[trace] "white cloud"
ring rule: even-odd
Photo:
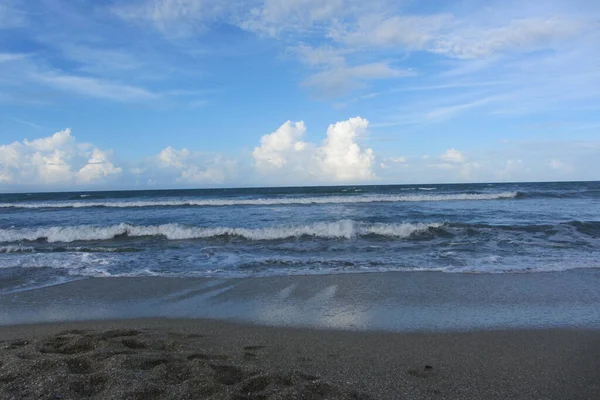
[[[306,128],[304,122],[286,122],[276,131],[262,137],[260,146],[255,148],[253,154],[256,168],[263,174],[272,174],[298,181],[338,181],[343,182],[372,180],[376,177],[372,170],[375,160],[373,149],[362,149],[356,141],[361,136],[365,135],[368,125],[368,120],[359,117],[355,117],[329,126],[326,138],[320,146],[302,141]]]
[[[483,58],[506,52],[527,52],[535,50],[551,49],[563,46],[589,28],[591,24],[581,18],[565,16],[561,18],[553,17],[542,17],[506,18],[502,20],[496,20],[484,15],[475,15],[462,19],[451,14],[411,15],[398,13],[389,17],[389,13],[360,15],[353,23],[332,25],[328,37],[352,47],[393,47],[404,50],[422,50],[460,59]]]
[[[319,72],[314,73],[302,82],[303,86],[311,88],[319,97],[332,98],[342,96],[355,89],[366,86],[367,82],[374,80],[405,77],[414,75],[414,71],[392,67],[388,62],[380,62],[352,65],[347,65],[346,56],[350,51],[327,46],[313,47],[304,43],[300,44],[289,49],[291,53],[296,55],[300,61]]]
[[[132,184],[173,186],[178,184],[183,185],[202,185],[219,184],[230,181],[236,177],[238,162],[219,155],[208,155],[186,149],[177,150],[169,146],[156,155],[140,163],[134,161],[133,166],[125,172],[123,168],[115,164],[111,150],[101,149],[89,143],[79,143],[68,128],[51,136],[0,145],[0,184],[15,186],[33,186],[65,188],[75,186],[88,187],[111,184],[119,186]]]
[[[306,127],[303,121],[297,122],[287,121],[271,134],[265,135],[261,138],[261,145],[255,148],[252,154],[256,163],[257,169],[281,168],[287,163],[289,158],[292,157],[294,152],[300,152],[306,150],[307,144],[300,140],[306,132]]]
[[[183,169],[189,161],[191,157],[191,152],[187,149],[177,150],[169,146],[161,151],[156,157],[156,160],[161,167],[168,168],[172,168]]]
[[[91,184],[104,183],[118,177],[122,172],[121,168],[115,166],[110,159],[110,151],[101,150],[88,143],[77,143],[70,130],[66,129],[51,136],[30,141],[28,140],[0,146],[0,174],[4,183],[27,185],[37,184],[42,185],[75,184],[80,183]]]
[[[476,76],[475,83],[488,82],[493,69],[499,67],[502,76],[524,91],[535,92],[538,85],[528,87],[521,84],[528,81],[526,73],[518,73],[513,66],[502,63],[532,57],[535,65],[541,51],[562,52],[574,47],[582,47],[582,38],[588,34],[590,43],[597,42],[598,27],[594,13],[587,14],[576,5],[548,4],[542,7],[494,1],[481,7],[465,7],[454,5],[443,7],[443,12],[433,12],[417,7],[408,7],[406,3],[386,0],[361,1],[357,0],[254,0],[242,2],[224,2],[217,0],[154,0],[129,2],[120,0],[113,9],[115,14],[127,20],[149,24],[169,36],[181,34],[192,35],[216,26],[236,26],[254,34],[277,39],[285,54],[294,53],[309,69],[301,84],[324,98],[335,98],[366,87],[373,81],[416,75],[411,68],[419,67],[419,74],[442,78],[438,85],[447,86],[451,71]],[[453,106],[434,107],[430,114],[433,119],[446,119],[483,104],[475,100]],[[425,59],[410,57],[413,52],[428,52],[438,56]],[[588,61],[580,64],[595,65],[594,55],[587,55]],[[477,93],[474,98],[493,97],[493,93]],[[568,78],[573,77],[569,67],[560,74]],[[557,86],[551,78],[545,85]],[[554,95],[547,95],[544,99],[556,99]],[[505,88],[497,87],[497,91],[506,92]]]
[[[407,50],[423,49],[438,35],[440,30],[451,22],[453,16],[444,14],[436,15],[397,15],[390,17],[383,15],[371,14],[358,19],[356,26],[350,30],[339,29],[334,28],[329,34],[335,40],[354,46],[397,46]]]
[[[454,163],[464,163],[466,160],[464,156],[457,150],[453,148],[452,148],[450,149],[449,149],[440,156],[440,158],[442,161]]]
[[[147,161],[144,166],[134,168],[132,171],[138,181],[145,183],[169,185],[175,182],[182,184],[193,184],[202,185],[223,183],[234,178],[237,172],[237,162],[219,155],[211,156],[198,152],[189,150],[185,148],[178,150],[168,146],[158,154]]]
[[[405,77],[413,75],[412,71],[393,68],[383,61],[376,63],[366,64],[350,67],[342,66],[326,70],[313,75],[306,79],[303,83],[303,85],[312,89],[320,96],[327,97],[337,97],[345,95],[350,91],[359,88],[364,87],[366,81],[380,79]]]
[[[345,5],[343,0],[265,0],[262,6],[251,9],[249,15],[242,16],[238,24],[243,28],[261,35],[276,36],[285,31],[301,31],[310,28],[315,24],[324,22],[332,19],[342,13]]]
[[[573,167],[569,164],[557,159],[554,159],[550,161],[549,165],[552,169],[563,172],[571,172],[573,171]]]
[[[205,29],[207,23],[224,14],[227,9],[227,2],[216,0],[146,0],[148,1],[128,2],[123,2],[112,9],[113,13],[123,19],[142,22],[150,22],[158,29],[166,34],[175,35],[187,35]]]
[[[120,175],[122,173],[122,169],[116,166],[109,161],[112,154],[112,151],[104,151],[97,148],[94,148],[89,159],[88,159],[87,164],[80,169],[77,173],[77,181],[83,183],[92,183],[102,181],[105,177],[116,176]]]
[[[23,60],[24,59],[28,57],[28,55],[27,54],[19,53],[0,53],[0,63],[10,62]]]
[[[577,19],[573,20],[554,18],[523,18],[508,22],[506,25],[496,28],[464,28],[448,35],[437,38],[430,51],[458,58],[481,58],[488,57],[496,53],[507,52],[524,52],[552,48],[558,45],[568,44],[569,40],[579,35],[586,27],[586,23]]]
[[[509,159],[506,160],[503,168],[499,169],[496,175],[497,179],[506,181],[523,179],[530,171],[526,166],[522,159]]]
[[[305,141],[307,130],[303,122],[287,122],[274,132],[264,136],[252,154],[255,165],[240,165],[239,160],[183,148],[178,149],[168,146],[157,154],[141,161],[131,160],[123,166],[115,161],[112,152],[89,143],[80,143],[67,128],[50,136],[0,145],[0,186],[9,188],[36,187],[42,189],[140,187],[199,187],[225,184],[235,186],[252,184],[271,185],[383,182],[392,183],[428,183],[494,181],[516,181],[598,179],[596,165],[599,155],[600,145],[594,141],[553,142],[505,142],[492,149],[471,150],[469,157],[453,147],[436,157],[387,157],[377,163],[374,151],[359,144],[367,133],[368,121],[359,117],[329,125],[324,140],[317,142]],[[240,178],[240,170],[248,173]]]
[[[429,164],[426,166],[436,169],[446,171],[447,175],[441,180],[450,181],[468,181],[476,178],[475,173],[481,169],[482,165],[481,163],[474,161],[468,160],[464,155],[454,148],[450,148],[439,156],[439,163]]]
[[[299,45],[291,49],[295,53],[296,53],[301,61],[312,67],[320,67],[345,66],[345,59],[343,56],[341,51],[330,46],[314,47],[301,43]]]
[[[368,120],[359,117],[355,117],[329,126],[327,133],[327,138],[319,151],[322,155],[321,159],[322,163],[322,169],[326,176],[329,176],[336,180],[343,181],[353,181],[351,180],[364,181],[373,179],[375,176],[371,168],[375,158],[373,150],[369,148],[362,150],[355,140],[360,136],[364,135],[368,126]]]

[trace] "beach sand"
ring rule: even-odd
[[[0,327],[0,399],[7,399],[287,399],[595,399],[600,393],[600,330],[567,329],[515,330],[432,333],[353,332],[302,328],[269,327],[204,319],[175,319],[151,318],[6,326]]]

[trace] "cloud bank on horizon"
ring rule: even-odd
[[[109,0],[89,2],[5,0],[0,6],[0,191],[265,185],[566,180],[600,180],[597,165],[600,155],[600,3],[585,1],[458,1],[432,5],[425,1],[291,0],[245,0],[230,2],[211,0]]]

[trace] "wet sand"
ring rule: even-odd
[[[153,318],[4,326],[0,328],[0,399],[7,399],[329,399],[594,399],[600,392],[600,331],[581,329],[508,330],[434,333],[352,332],[302,328],[269,327],[204,319],[175,319]]]
[[[551,273],[515,274],[455,274],[428,272],[400,272],[303,276],[280,276],[239,279],[150,277],[92,278],[24,292],[0,294],[0,325],[78,320],[124,319],[146,317],[208,318],[253,323],[262,325],[324,328],[352,330],[421,331],[441,331],[502,329],[573,328],[600,328],[600,268]]]

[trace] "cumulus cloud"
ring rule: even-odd
[[[549,163],[550,168],[557,171],[564,172],[571,172],[573,171],[573,167],[569,164],[557,159],[552,159]]]
[[[199,185],[220,184],[235,177],[237,169],[237,161],[228,159],[220,155],[212,156],[185,148],[178,150],[170,146],[168,146],[156,155],[147,160],[142,166],[134,168],[131,172],[135,176],[137,181],[142,184],[161,185],[168,185],[174,182],[181,184],[194,184]]]
[[[440,156],[441,161],[456,163],[461,163],[465,162],[465,157],[457,150],[453,148],[449,149]]]
[[[470,150],[464,153],[455,148],[450,148],[437,156],[395,156],[391,154],[377,162],[374,151],[360,143],[367,133],[368,120],[356,117],[329,125],[322,141],[306,140],[307,130],[305,123],[288,121],[272,133],[263,136],[252,154],[253,165],[222,156],[184,148],[179,149],[168,146],[150,157],[121,164],[115,161],[112,151],[77,141],[68,128],[49,136],[0,145],[0,188],[33,188],[62,190],[68,188],[195,187],[212,186],[224,184],[234,186],[260,184],[265,186],[287,184],[364,183],[378,181],[389,183],[426,183],[496,181],[516,181],[598,179],[596,164],[600,156],[600,144],[594,141],[534,142],[505,142],[491,149]]]
[[[470,160],[455,148],[451,148],[440,155],[437,163],[428,164],[427,167],[445,171],[446,175],[440,175],[442,180],[451,181],[451,179],[465,181],[475,178],[474,174],[481,168],[481,164],[478,162]]]
[[[71,133],[70,129],[66,129],[51,136],[30,141],[26,139],[22,142],[16,142],[5,145],[0,145],[0,181],[7,184],[28,185],[36,184],[41,185],[90,184],[105,183],[114,179],[122,174],[122,169],[114,165],[110,158],[111,152],[97,148],[88,143],[78,143]]]
[[[297,122],[287,121],[274,132],[270,134],[264,135],[261,139],[261,145],[253,150],[253,156],[258,169],[280,168],[284,166],[293,155],[294,152],[303,152],[306,148],[308,144],[300,140],[306,132],[306,127],[303,121]]]
[[[77,173],[77,181],[84,183],[92,183],[101,181],[108,176],[117,176],[122,173],[122,169],[111,163],[110,158],[113,152],[109,151],[104,151],[97,148],[93,148],[91,155],[87,162]]]
[[[363,150],[356,142],[357,138],[365,134],[368,126],[368,120],[359,117],[355,117],[329,126],[327,133],[327,137],[322,147],[318,149],[321,154],[322,169],[326,176],[330,176],[339,181],[347,181],[356,180],[360,181],[373,179],[375,176],[371,169],[373,163],[375,159],[375,155],[372,149],[368,148]]]
[[[156,155],[140,161],[132,160],[127,168],[116,164],[111,150],[98,148],[92,144],[78,142],[69,129],[65,129],[50,136],[8,144],[0,145],[0,184],[15,187],[26,187],[37,186],[46,188],[87,187],[112,185],[116,188],[135,184],[145,186],[201,185],[221,184],[235,178],[238,165],[237,161],[218,155],[210,155],[184,148],[180,150],[168,146]]]
[[[260,146],[255,148],[253,154],[256,168],[263,174],[272,174],[294,180],[339,181],[339,182],[366,181],[374,179],[375,175],[372,169],[375,162],[375,154],[371,148],[362,149],[356,140],[367,133],[368,121],[364,118],[356,117],[330,125],[327,131],[327,135],[321,145],[306,142],[302,140],[306,130],[304,122],[295,122],[288,121],[274,132],[262,137]]]

